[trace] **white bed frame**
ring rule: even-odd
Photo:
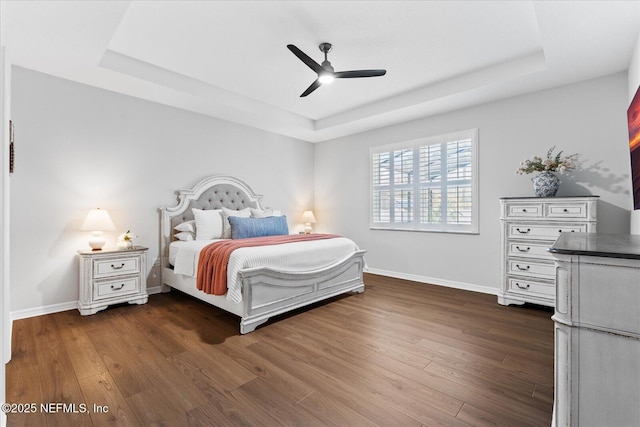
[[[160,208],[161,216],[161,228],[160,245],[162,260],[162,280],[164,293],[174,288],[241,317],[240,332],[244,334],[252,331],[271,317],[329,298],[348,292],[362,293],[364,289],[363,275],[364,261],[363,255],[367,251],[359,250],[327,267],[315,270],[290,272],[259,267],[241,270],[238,275],[242,290],[242,302],[233,304],[226,297],[207,294],[197,289],[195,279],[184,275],[174,274],[168,259],[169,245],[173,239],[173,227],[182,222],[193,218],[191,208],[208,209],[218,209],[225,207],[232,209],[241,209],[247,207],[263,209],[260,203],[261,196],[254,193],[245,183],[234,177],[215,175],[202,180],[191,189],[177,191],[178,202],[177,206]]]

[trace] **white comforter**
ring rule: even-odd
[[[237,249],[230,256],[227,274],[227,299],[235,303],[241,302],[242,298],[241,287],[237,280],[238,273],[241,269],[256,267],[266,267],[277,270],[286,271],[306,271],[326,267],[346,258],[359,248],[351,239],[340,237],[336,238],[290,243],[269,246],[251,247]],[[197,272],[197,265],[200,253],[203,248],[216,240],[199,240],[186,242],[182,241],[171,242],[168,261],[174,266],[174,273],[196,278]]]

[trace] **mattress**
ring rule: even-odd
[[[242,295],[240,283],[237,279],[239,270],[256,267],[265,267],[280,271],[299,272],[319,269],[330,266],[354,253],[359,248],[352,240],[342,237],[329,239],[289,243],[277,245],[241,248],[234,251],[230,256],[227,274],[227,299],[235,303],[242,301]],[[174,274],[180,274],[195,278],[197,274],[197,265],[200,253],[203,248],[217,240],[198,240],[186,242],[182,241],[171,242],[169,250],[169,263],[174,266]]]

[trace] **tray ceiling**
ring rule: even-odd
[[[12,63],[29,69],[309,141],[317,142],[434,114],[626,70],[638,38],[640,11],[638,2],[466,1],[238,1],[1,1],[2,44],[7,46]],[[365,79],[343,79],[322,87],[308,97],[300,98],[300,94],[317,76],[285,47],[293,43],[318,62],[323,59],[317,44],[327,41],[335,46],[329,57],[336,70],[386,68],[387,76]]]

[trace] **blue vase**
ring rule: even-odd
[[[559,178],[553,173],[548,171],[544,171],[539,174],[532,179],[535,195],[538,197],[554,197],[559,189]]]

